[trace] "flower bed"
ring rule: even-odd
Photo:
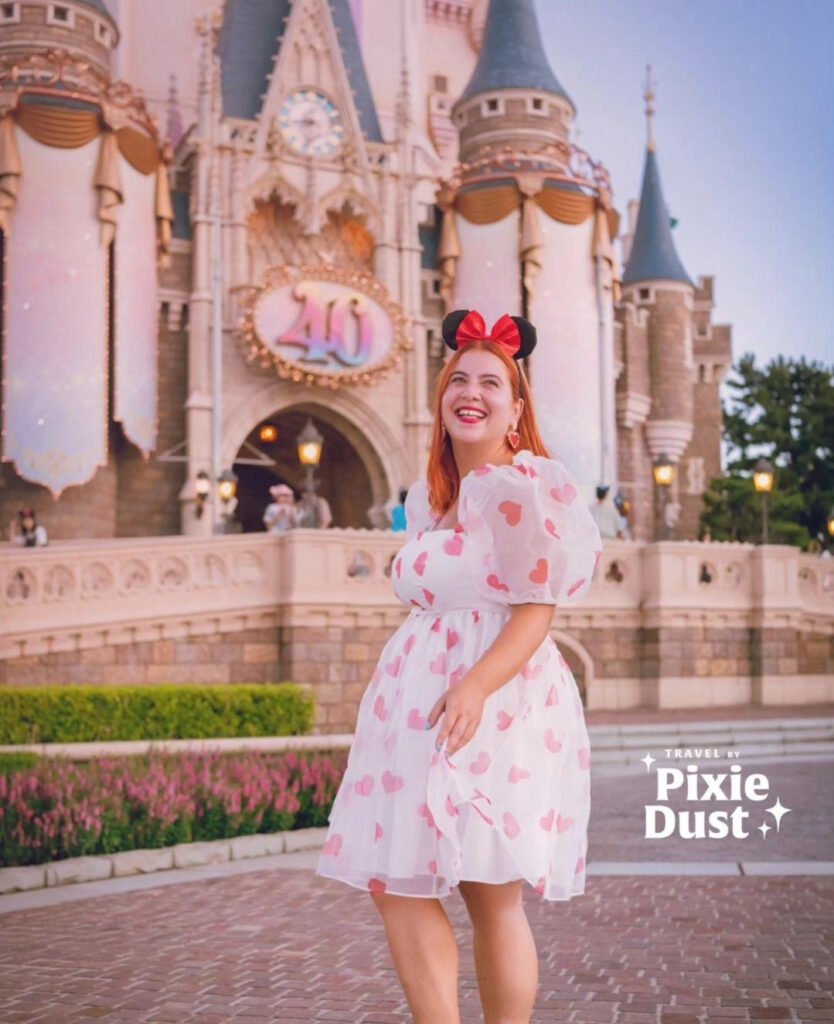
[[[325,825],[347,760],[346,750],[329,754],[192,753],[176,754],[155,753],[140,757],[103,759],[81,764],[58,758],[42,759],[37,765],[0,775],[0,867],[34,865],[73,857],[170,846],[176,844]]]

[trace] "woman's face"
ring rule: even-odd
[[[484,349],[475,349],[464,352],[451,376],[441,401],[441,416],[446,429],[455,445],[473,443],[486,449],[495,450],[504,442],[508,431],[516,427],[523,408],[523,399],[513,400],[508,370],[499,357]],[[483,415],[463,418],[460,411],[467,407]]]

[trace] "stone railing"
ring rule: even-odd
[[[390,579],[391,563],[402,543],[402,535],[386,531],[336,529],[327,531],[297,530],[281,538],[259,534],[198,539],[181,536],[128,540],[58,542],[39,550],[0,545],[0,659],[66,648],[94,635],[96,643],[117,643],[161,634],[182,635],[189,623],[203,633],[208,622],[221,631],[251,623],[278,622],[278,608],[294,608],[299,615],[316,609],[385,607],[405,612],[393,594]],[[666,542],[651,545],[609,541],[605,548],[594,586],[585,602],[559,610],[557,617],[566,622],[640,613],[644,625],[651,621],[689,616],[730,616],[760,627],[765,617],[776,616],[782,624],[812,617],[823,630],[834,628],[834,561],[804,554],[790,547],[719,543]]]

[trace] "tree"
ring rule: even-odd
[[[759,541],[761,537],[761,499],[752,484],[752,469],[759,458],[766,457],[775,467],[774,489],[770,497],[770,541],[796,545],[806,548],[815,539],[825,542],[827,536],[826,519],[834,504],[834,371],[817,362],[778,357],[759,370],[753,354],[747,353],[741,358],[728,382],[729,401],[723,403],[724,437],[727,449],[727,474],[712,481],[705,493],[701,524],[715,540]]]

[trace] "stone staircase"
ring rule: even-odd
[[[784,761],[800,762],[834,760],[834,717],[744,720],[611,724],[588,725],[591,742],[593,772],[600,775],[636,771],[646,772],[646,765],[640,761],[650,752],[654,758],[665,759],[665,750],[670,747],[693,751],[692,758],[678,763],[709,763],[708,759],[696,755],[695,748],[717,749],[716,765],[726,765],[725,755],[728,750],[739,751],[739,763],[743,766]]]

